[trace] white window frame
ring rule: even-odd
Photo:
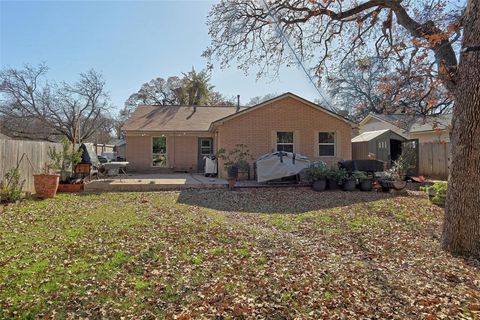
[[[329,157],[336,157],[337,151],[337,133],[334,131],[320,131],[317,133],[318,137],[318,157],[326,158]],[[320,134],[322,133],[332,133],[334,137],[334,142],[332,143],[322,143],[320,140]],[[320,152],[321,146],[330,146],[333,145],[334,149],[333,155],[320,155]]]
[[[282,146],[291,145],[292,147],[292,153],[296,152],[295,151],[295,135],[294,131],[276,131],[275,134],[275,147],[277,152],[279,151],[278,148],[279,145],[284,145]],[[278,142],[278,133],[291,133],[292,135],[292,142],[290,143]]]
[[[168,145],[168,138],[164,135],[160,135],[162,136],[152,136],[150,142],[151,142],[150,147],[150,166],[153,168],[168,168],[168,149],[167,151]],[[162,154],[160,153],[154,153],[153,150],[153,140],[156,138],[164,138],[165,140],[165,154],[164,152],[165,158],[165,165],[163,166],[155,166],[153,162],[154,158],[154,155],[158,154]]]

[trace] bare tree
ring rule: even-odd
[[[0,74],[0,92],[2,99],[0,103],[0,112],[3,116],[18,120],[27,119],[34,120],[43,127],[66,137],[72,142],[82,141],[92,136],[105,119],[102,115],[108,113],[108,96],[105,91],[105,83],[101,76],[93,70],[80,74],[79,80],[72,84],[65,83],[53,84],[46,80],[47,67],[43,64],[36,67],[26,66],[20,70],[11,68],[2,70]]]
[[[250,99],[246,104],[248,106],[253,106],[258,104],[276,97],[279,94],[275,93],[271,93],[261,96],[255,96],[251,98]]]
[[[348,111],[350,117],[355,120],[362,120],[369,112],[380,113],[394,113],[399,111],[412,116],[437,114],[451,111],[452,105],[452,96],[445,90],[444,86],[428,73],[424,74],[422,66],[408,66],[408,69],[403,69],[401,65],[392,60],[375,57],[358,58],[352,56],[328,77],[329,93],[334,98],[335,104],[342,107]]]

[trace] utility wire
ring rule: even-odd
[[[291,51],[298,63],[310,82],[316,90],[320,96],[328,106],[330,110],[335,111],[336,109],[325,97],[321,91],[315,83],[315,82],[300,58],[297,53],[292,46],[287,36],[283,31],[280,26],[278,21],[274,14],[271,11],[269,6],[266,1],[267,0],[262,0],[263,3],[268,12],[268,14],[272,19],[274,23],[275,28],[283,40]]]

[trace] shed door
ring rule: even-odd
[[[408,160],[410,164],[409,168],[407,171],[407,175],[412,176],[417,176],[419,171],[418,169],[419,167],[419,144],[418,139],[410,139],[412,140],[407,140],[402,142],[402,153]]]
[[[213,138],[198,138],[198,172],[204,172],[205,164],[204,156],[208,156],[213,155]]]

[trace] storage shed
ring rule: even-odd
[[[351,140],[352,144],[352,160],[360,160],[369,159],[369,154],[374,154],[376,159],[385,162],[389,166],[401,155],[403,142],[408,140],[406,138],[388,129],[372,131],[365,132],[355,137]]]

